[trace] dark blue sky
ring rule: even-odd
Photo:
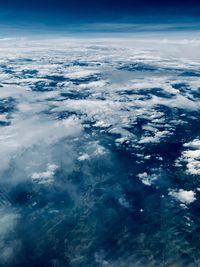
[[[200,0],[164,0],[120,0],[57,0],[4,0],[6,1],[0,0],[0,24],[13,26],[11,25],[45,25],[48,27],[62,27],[68,25],[80,24],[109,23],[137,23],[141,24],[178,23],[189,23],[198,22],[200,19]]]

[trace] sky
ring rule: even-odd
[[[109,30],[108,24],[112,25],[127,24],[143,24],[147,25],[174,24],[193,25],[190,27],[199,27],[198,23],[200,19],[200,2],[197,0],[192,0],[188,1],[184,0],[168,0],[164,1],[154,0],[98,0],[72,0],[36,0],[32,1],[22,0],[8,0],[6,1],[0,0],[0,25],[11,28],[24,28],[41,29],[45,27],[51,29],[64,29],[62,28],[74,29],[82,31],[84,27],[81,26],[85,25],[85,31],[98,29],[95,25],[103,25],[99,30]],[[110,27],[110,31],[123,30],[119,27]]]

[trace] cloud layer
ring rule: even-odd
[[[200,255],[196,249],[199,245],[198,240],[192,241],[198,227],[199,169],[199,129],[200,97],[199,90],[200,68],[199,39],[169,36],[163,39],[157,35],[148,39],[139,38],[81,39],[62,38],[58,39],[0,39],[0,155],[1,159],[0,172],[0,218],[0,247],[3,251],[0,261],[3,266],[21,266],[25,264],[47,266],[113,266],[161,266],[164,257],[166,266],[189,266],[195,262],[200,263]],[[174,244],[171,249],[167,249],[167,244]]]

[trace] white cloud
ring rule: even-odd
[[[73,79],[79,79],[86,78],[90,76],[97,75],[98,73],[98,71],[92,70],[80,70],[76,71],[76,69],[74,72],[68,73],[66,75],[68,78]]]
[[[150,186],[158,179],[158,175],[154,174],[147,174],[147,172],[143,172],[145,173],[141,173],[137,175],[138,177],[142,182],[144,184],[148,186]]]
[[[165,131],[156,131],[153,136],[143,136],[139,142],[139,144],[152,143],[159,143],[162,137],[163,139],[165,138],[171,134],[169,131],[163,130]]]
[[[81,89],[98,89],[103,87],[104,90],[104,88],[107,83],[108,82],[104,80],[100,80],[98,81],[93,81],[86,84],[84,84],[84,83],[77,86]]]
[[[45,120],[45,118],[39,117],[33,117],[29,119],[12,121],[14,122],[9,126],[2,128],[0,135],[0,144],[1,148],[0,155],[2,159],[1,164],[0,170],[4,169],[8,166],[11,159],[17,156],[19,156],[22,151],[31,147],[39,143],[44,143],[48,146],[50,146],[63,138],[80,136],[79,135],[82,129],[80,121],[75,117],[71,117],[62,121]]]
[[[200,175],[200,140],[198,139],[196,139],[192,141],[183,145],[187,150],[183,151],[181,156],[178,160],[177,158],[176,164],[177,166],[181,166],[181,162],[186,162],[187,173],[189,174],[196,175]]]
[[[33,173],[31,177],[33,181],[38,183],[39,184],[49,184],[53,182],[54,181],[54,177],[55,173],[58,168],[58,166],[54,164],[48,164],[47,167],[46,171],[42,172],[37,172]]]
[[[91,159],[90,158],[90,156],[86,153],[82,153],[84,154],[81,154],[78,158],[79,161],[83,161]]]
[[[177,191],[173,190],[169,192],[169,195],[173,197],[179,201],[185,204],[190,204],[196,200],[196,196],[195,198],[196,193],[195,192],[191,190],[188,191],[186,190],[181,189]]]

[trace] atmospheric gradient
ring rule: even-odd
[[[190,2],[168,1],[162,3],[155,1],[116,1],[86,2],[74,1],[31,1],[29,2],[11,0],[0,4],[0,209],[0,267],[200,267],[200,66],[199,4],[195,1]]]

